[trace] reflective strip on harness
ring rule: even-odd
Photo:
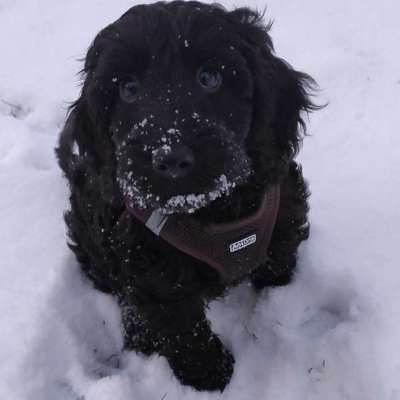
[[[166,223],[168,219],[168,216],[163,214],[158,210],[156,210],[152,212],[150,216],[147,220],[145,225],[154,233],[158,236],[159,236],[161,231]]]

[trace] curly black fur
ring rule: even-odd
[[[194,216],[203,222],[231,221],[250,213],[258,206],[262,193],[274,184],[281,184],[281,204],[269,251],[269,258],[249,276],[256,289],[272,285],[282,285],[289,282],[295,268],[297,247],[308,236],[307,207],[308,190],[300,168],[293,160],[299,148],[305,126],[300,114],[315,109],[307,94],[315,82],[310,77],[293,69],[285,62],[274,55],[272,42],[260,14],[243,7],[230,12],[220,6],[191,2],[173,1],[133,7],[119,19],[99,33],[88,51],[84,68],[84,82],[81,96],[73,105],[61,136],[57,153],[60,165],[69,181],[71,209],[65,216],[71,241],[70,246],[85,272],[98,289],[115,295],[122,307],[125,347],[148,354],[155,352],[166,357],[179,381],[201,390],[222,390],[230,380],[235,359],[211,330],[205,315],[205,308],[209,300],[222,295],[226,289],[214,269],[179,251],[152,233],[126,211],[124,196],[118,183],[118,171],[130,168],[139,176],[147,173],[144,168],[146,158],[130,167],[121,166],[115,151],[119,142],[115,138],[117,120],[121,125],[128,124],[131,112],[139,123],[150,112],[157,114],[159,126],[167,127],[173,122],[170,116],[174,106],[189,118],[190,113],[199,109],[203,119],[218,121],[219,134],[234,131],[240,136],[234,148],[243,150],[251,162],[252,173],[230,193],[197,210]],[[231,71],[237,80],[223,71],[224,85],[218,93],[204,95],[195,80],[195,70],[210,57]],[[123,77],[133,73],[146,83],[146,96],[128,110],[119,97],[119,85]],[[167,82],[177,84],[172,106],[158,100]],[[218,154],[209,153],[201,162],[218,165]],[[152,176],[162,194],[171,189]],[[181,128],[188,136],[193,127],[182,122]],[[190,91],[191,98],[183,96]]]

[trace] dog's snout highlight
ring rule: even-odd
[[[154,171],[161,176],[174,179],[187,176],[193,169],[195,162],[195,158],[191,149],[185,145],[180,144],[175,146],[163,145],[152,152],[152,163]]]

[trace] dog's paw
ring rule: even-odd
[[[206,390],[211,391],[218,390],[222,392],[232,377],[234,366],[234,357],[229,351],[225,349],[219,339],[214,334],[207,342],[196,348],[186,348],[184,351],[180,350],[176,350],[173,356],[167,357],[170,365],[175,375],[183,385],[191,386],[200,391]]]
[[[286,285],[290,283],[293,277],[296,261],[294,257],[281,264],[276,262],[272,260],[267,260],[267,262],[259,267],[251,274],[250,278],[254,288],[257,290],[261,290],[266,287],[282,286]]]

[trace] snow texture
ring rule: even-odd
[[[275,20],[272,32],[278,54],[298,68],[311,74],[321,85],[320,102],[329,101],[329,106],[311,117],[309,132],[300,158],[311,187],[311,238],[301,247],[298,273],[293,283],[285,287],[263,291],[258,298],[247,284],[236,288],[222,301],[213,301],[209,313],[213,328],[236,357],[235,374],[225,393],[199,393],[178,383],[164,358],[121,351],[120,311],[113,298],[96,291],[80,272],[76,262],[67,247],[62,213],[68,206],[66,185],[56,164],[53,150],[69,104],[79,93],[77,71],[82,67],[78,61],[97,32],[132,5],[132,0],[69,0],[0,0],[0,288],[0,398],[18,400],[143,400],[268,399],[291,400],[400,400],[400,278],[399,263],[400,125],[400,3],[396,0],[305,1],[269,0],[267,15]],[[264,7],[265,2],[253,1],[252,6]],[[238,0],[234,6],[250,3]]]

